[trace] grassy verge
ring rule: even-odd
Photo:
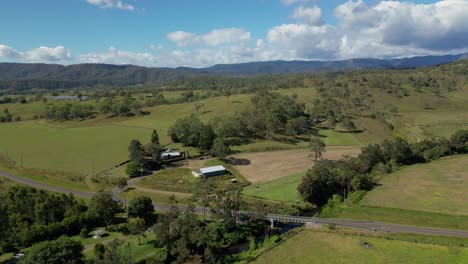
[[[430,227],[447,229],[468,230],[468,216],[451,215],[445,214],[399,209],[356,205],[345,209],[337,215],[337,218],[345,219],[368,220],[379,221],[399,224],[408,225]]]
[[[290,202],[294,202],[299,199],[297,191],[297,187],[305,173],[301,172],[302,173],[297,173],[284,177],[268,182],[264,183],[251,185],[244,189],[244,194],[248,196],[278,201]]]
[[[49,185],[54,186],[70,189],[88,192],[92,190],[85,182],[85,177],[82,175],[70,173],[56,171],[50,170],[42,170],[26,168],[22,168],[16,167],[14,163],[2,156],[0,156],[0,169],[6,172],[11,174],[29,179],[37,182]]]
[[[253,262],[258,264],[265,263],[271,264],[276,263],[352,263],[465,263],[468,259],[468,248],[451,246],[425,244],[375,237],[359,236],[344,234],[333,232],[323,232],[312,230],[304,230],[272,250],[270,250]],[[371,244],[370,248],[364,247],[364,243]]]
[[[141,196],[147,196],[151,198],[154,203],[163,204],[169,204],[169,199],[171,195],[174,195],[179,202],[182,203],[186,203],[188,196],[181,196],[177,193],[173,194],[160,193],[154,192],[146,192],[135,189],[130,189],[121,194],[121,198],[128,200]]]

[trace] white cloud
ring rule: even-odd
[[[335,54],[339,46],[339,36],[336,28],[329,25],[316,26],[304,24],[285,24],[272,28],[268,33],[268,40],[271,48],[284,54],[284,59],[333,59]]]
[[[43,46],[30,50],[31,51],[22,52],[8,46],[0,44],[0,59],[9,60],[18,60],[28,62],[46,62],[44,63],[53,62],[66,62],[72,60],[72,56],[70,51],[62,46],[52,47],[47,47]]]
[[[157,57],[150,53],[146,53],[127,51],[121,51],[114,47],[110,47],[107,51],[100,53],[96,53],[96,52],[84,54],[79,56],[78,59],[80,62],[89,63],[97,63],[120,64],[130,64],[139,65],[150,66],[154,65],[158,63]]]
[[[0,44],[0,59],[15,59],[20,58],[24,55],[22,53],[8,46]]]
[[[216,29],[209,32],[205,34],[199,34],[182,31],[177,31],[167,34],[167,38],[173,42],[180,47],[192,45],[201,46],[218,46],[224,44],[240,43],[248,41],[251,39],[251,34],[243,29],[237,28],[224,28],[222,29]]]
[[[281,0],[282,3],[287,6],[297,3],[306,3],[310,1],[311,0]]]
[[[85,0],[89,3],[93,5],[99,6],[99,7],[104,9],[111,8],[115,8],[123,10],[127,10],[131,11],[135,10],[134,6],[130,4],[126,4],[121,0]]]
[[[54,48],[47,47],[43,46],[41,46],[41,47],[33,49],[25,54],[25,58],[29,60],[29,61],[38,62],[59,62],[71,60],[72,58],[71,52],[63,47],[64,46],[58,46]]]
[[[418,4],[407,2],[383,1],[371,7],[361,0],[357,1],[350,1],[337,7],[334,12],[339,22],[342,33],[342,46],[336,56],[344,58],[353,57],[382,57],[386,56],[393,57],[434,54],[467,51],[468,45],[468,0],[446,0],[431,4]]]
[[[320,8],[316,5],[311,8],[307,8],[303,6],[300,6],[295,9],[294,12],[291,17],[298,20],[302,20],[305,22],[303,23],[319,26],[323,24],[324,24],[324,22],[322,18],[322,13],[321,8]]]

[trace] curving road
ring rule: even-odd
[[[34,181],[27,178],[17,176],[4,171],[0,171],[0,176],[2,176],[12,181],[26,185],[36,188],[54,192],[63,193],[67,193],[65,194],[71,193],[75,196],[85,198],[91,198],[95,193],[86,192],[78,191],[66,188],[58,187],[45,184]]]
[[[410,226],[400,225],[388,223],[371,221],[355,220],[330,219],[310,217],[273,214],[268,214],[265,218],[266,220],[284,222],[327,224],[335,224],[339,226],[363,229],[377,232],[400,233],[407,233],[429,235],[436,235],[464,237],[468,237],[468,231],[462,230],[441,229],[433,228]],[[49,191],[61,193],[71,193],[77,197],[90,198],[96,193],[78,191],[70,189],[43,184],[29,179],[10,174],[9,172],[0,171],[0,175],[14,182]],[[154,204],[155,208],[160,211],[166,211],[171,207],[167,205]],[[199,214],[203,214],[203,208],[197,206],[194,211]],[[252,215],[252,213],[241,212],[239,214]],[[185,206],[180,205],[180,209],[185,209]],[[206,212],[209,213],[209,208],[206,208]]]

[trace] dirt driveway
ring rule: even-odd
[[[269,181],[296,173],[305,171],[313,165],[314,163],[313,159],[309,157],[310,151],[307,149],[301,149],[297,150],[289,150],[265,152],[251,153],[235,155],[233,156],[236,160],[237,165],[234,165],[235,169],[237,170],[252,183],[257,183]],[[327,150],[323,155],[324,158],[334,160],[342,158],[344,155],[353,156],[357,156],[360,152],[360,147],[352,146],[332,146],[327,148]]]

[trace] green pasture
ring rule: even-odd
[[[468,248],[463,247],[436,245],[417,243],[395,240],[389,240],[382,238],[350,235],[315,231],[311,230],[304,230],[277,247],[265,253],[253,262],[257,264],[292,263],[303,264],[322,263],[345,263],[349,264],[356,263],[459,263],[466,263],[468,260]],[[364,247],[363,243],[368,243],[373,246],[369,248]]]
[[[198,178],[193,175],[191,169],[183,168],[178,169],[169,169],[158,172],[151,176],[146,177],[136,182],[136,186],[147,189],[159,190],[171,192],[192,193],[198,180]],[[222,175],[208,178],[207,180],[211,182],[217,189],[224,189],[230,185],[238,186],[237,185],[245,184],[245,179],[229,167],[227,167],[229,174]],[[239,183],[232,183],[230,179],[236,178]]]
[[[187,202],[187,200],[188,196],[184,195],[183,197],[180,193],[174,193],[172,194],[159,192],[150,192],[142,191],[138,189],[134,189],[129,188],[125,192],[121,193],[120,197],[126,200],[130,200],[137,197],[143,196],[147,196],[151,198],[154,203],[163,204],[169,204],[170,202],[170,197],[173,195],[175,196],[177,201],[181,203],[183,203]]]
[[[425,212],[421,211],[392,208],[378,207],[358,205],[354,205],[344,209],[342,212],[338,213],[337,218],[344,219],[367,220],[379,221],[399,224],[438,228],[445,229],[468,230],[468,216],[460,215],[452,215],[439,213]]]
[[[148,141],[152,130],[144,128],[139,128],[115,125],[69,128],[62,128],[46,125],[32,121],[27,122],[21,122],[0,124],[0,154],[15,162],[17,166],[22,166],[27,168],[46,169],[85,174],[92,174],[93,170],[97,173],[110,168],[127,159],[128,153],[127,148],[131,139],[139,139],[144,142]]]
[[[265,199],[278,201],[289,202],[294,202],[299,199],[297,191],[297,187],[301,181],[305,173],[298,173],[283,177],[269,182],[247,186],[244,190],[244,195],[249,196]]]
[[[377,187],[366,195],[361,202],[362,205],[374,206],[440,213],[455,215],[468,215],[468,155],[448,157],[425,164],[419,164],[405,167],[393,173],[383,176]]]

